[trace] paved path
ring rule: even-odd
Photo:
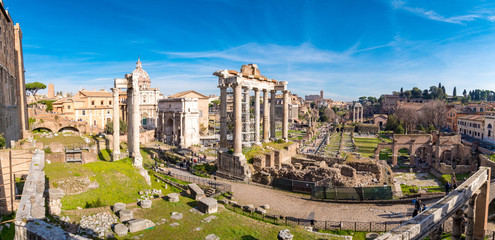
[[[412,204],[379,205],[373,204],[351,204],[329,203],[313,201],[307,199],[307,195],[293,193],[242,183],[237,183],[229,182],[232,186],[235,201],[242,205],[251,204],[258,206],[266,204],[270,206],[269,212],[282,215],[308,219],[337,221],[378,222],[391,221],[408,220],[412,214],[413,208]]]

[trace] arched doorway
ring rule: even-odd
[[[75,127],[71,126],[67,126],[65,127],[64,127],[58,130],[60,131],[57,132],[79,132],[79,130]]]
[[[388,164],[392,164],[392,150],[389,148],[384,148],[380,150],[379,155],[379,160],[383,160],[387,161]]]
[[[410,152],[408,148],[400,148],[398,152],[398,159],[397,164],[400,166],[410,166],[411,161],[410,160]]]

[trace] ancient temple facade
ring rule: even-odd
[[[157,130],[157,138],[165,143],[183,148],[187,148],[193,145],[200,143],[200,127],[199,120],[200,116],[198,100],[197,98],[170,98],[166,99],[159,100],[159,106]]]

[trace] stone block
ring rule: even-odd
[[[259,207],[254,210],[258,213],[262,214],[263,215],[264,215],[268,212],[263,208]]]
[[[247,205],[243,206],[243,209],[248,212],[253,213],[255,210],[254,206],[249,204],[250,205]]]
[[[52,188],[50,189],[49,190],[49,198],[50,200],[61,199],[64,195],[64,191],[62,189],[56,188]]]
[[[270,209],[270,206],[267,204],[264,205],[259,207],[266,209],[266,210]]]
[[[140,206],[143,208],[151,208],[152,205],[152,201],[150,200],[144,200],[140,201]]]
[[[199,186],[194,183],[193,184],[189,184],[188,187],[193,198],[197,201],[202,199],[206,197],[206,196],[204,192]]]
[[[133,212],[130,210],[123,209],[125,210],[121,210],[117,213],[119,213],[119,217],[121,222],[125,222],[133,219]]]
[[[214,213],[218,211],[218,204],[216,199],[212,198],[203,198],[205,199],[201,199],[198,203],[198,208],[201,212],[209,214]]]
[[[176,212],[172,212],[171,215],[171,219],[178,220],[182,219],[183,218],[183,214],[181,213]]]
[[[279,240],[292,240],[293,238],[293,236],[288,229],[284,229],[286,230],[281,230],[278,235],[277,238]]]
[[[181,201],[179,199],[179,193],[171,193],[167,195],[168,200],[171,202],[177,202]]]
[[[65,152],[65,148],[63,144],[61,143],[55,142],[53,142],[49,144],[50,150],[54,153],[61,153]]]
[[[127,235],[129,229],[128,228],[128,227],[123,224],[119,224],[121,223],[114,225],[114,231],[117,235],[121,237]]]
[[[144,230],[155,226],[155,224],[151,221],[147,219],[134,219],[136,220],[132,220],[128,221],[129,232],[133,233],[136,232]]]
[[[206,240],[220,240],[220,238],[214,234],[210,234],[206,236],[205,239]]]
[[[123,203],[118,202],[114,204],[113,208],[113,212],[117,214],[118,213],[122,210],[125,210],[126,209],[126,205]]]

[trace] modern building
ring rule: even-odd
[[[457,124],[458,128],[458,132],[459,134],[468,136],[479,139],[484,139],[485,135],[485,116],[483,115],[468,115],[466,116],[458,117],[458,120]]]
[[[187,148],[193,145],[200,143],[199,133],[200,129],[199,118],[199,100],[196,98],[170,98],[166,99],[161,99],[158,104],[159,108],[157,130],[157,138],[165,143],[183,148]]]
[[[0,134],[5,138],[7,147],[11,147],[11,141],[16,141],[26,136],[28,128],[27,113],[27,107],[25,89],[25,82],[22,43],[22,31],[19,24],[14,24],[9,12],[6,10],[2,1],[0,1],[0,74]]]
[[[81,90],[72,97],[59,100],[53,103],[53,112],[58,113],[65,117],[74,121],[83,121],[87,123],[92,127],[97,127],[103,130],[108,122],[112,121],[113,112],[112,97],[112,93],[104,90],[94,91],[83,90]]]

